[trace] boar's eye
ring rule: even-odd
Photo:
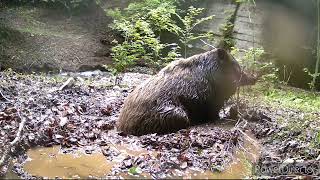
[[[226,57],[227,59],[227,53],[224,49],[218,48],[217,50],[218,58],[221,60],[225,60]]]
[[[233,58],[226,50],[219,48],[216,51],[217,55],[216,53],[217,60],[219,64],[225,67],[230,65],[230,64],[233,59]]]

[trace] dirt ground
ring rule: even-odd
[[[284,127],[279,126],[276,122],[278,115],[283,113],[274,111],[266,107],[252,106],[244,100],[240,100],[239,113],[235,110],[235,99],[229,102],[221,113],[222,121],[196,126],[175,133],[164,135],[151,134],[139,137],[125,135],[115,130],[115,124],[125,98],[135,86],[147,79],[151,75],[137,72],[120,74],[116,77],[106,72],[97,71],[78,73],[67,73],[54,75],[36,74],[19,74],[12,71],[0,72],[0,89],[3,95],[0,105],[0,146],[4,147],[15,138],[19,123],[23,118],[27,118],[22,140],[20,144],[12,149],[12,154],[15,158],[12,162],[12,171],[21,178],[40,178],[42,175],[36,175],[26,171],[24,166],[30,159],[28,151],[42,147],[54,147],[61,146],[60,153],[65,154],[70,154],[80,151],[90,155],[103,154],[106,162],[112,162],[108,172],[103,177],[150,177],[154,178],[195,177],[200,176],[187,176],[188,172],[193,171],[205,173],[228,172],[228,168],[235,160],[235,153],[240,149],[247,151],[248,146],[243,142],[248,141],[252,144],[256,143],[263,148],[255,153],[260,156],[257,161],[248,166],[251,173],[243,177],[259,177],[272,176],[281,178],[290,176],[282,171],[262,171],[263,167],[309,167],[313,170],[320,170],[316,168],[319,157],[319,150],[311,147],[304,143],[294,140],[298,132],[292,132],[283,140],[278,139],[274,136],[283,132]],[[132,153],[126,154],[120,153],[124,147],[129,147],[146,153]],[[310,172],[305,169],[296,174],[300,175],[319,176],[319,171]],[[63,89],[58,90],[72,76],[73,83]],[[83,177],[101,177],[98,173]],[[230,125],[220,125],[226,122],[234,122]],[[253,132],[253,137],[248,136],[246,132]],[[300,112],[292,112],[293,116]],[[207,177],[203,173],[201,177]]]
[[[0,69],[5,69],[10,68],[21,71],[42,71],[47,72],[51,71],[55,72],[64,71],[85,71],[99,68],[102,69],[102,65],[107,65],[111,63],[111,42],[115,38],[108,25],[112,20],[105,15],[104,11],[101,7],[93,6],[88,8],[80,14],[69,14],[62,9],[50,9],[43,7],[21,6],[13,6],[9,5],[0,8]]]
[[[26,161],[26,150],[39,146],[48,147],[56,145],[60,145],[64,148],[84,149],[85,153],[90,154],[95,151],[102,151],[109,161],[119,155],[114,149],[110,148],[111,144],[118,145],[123,143],[161,152],[155,157],[139,157],[138,161],[134,156],[129,156],[113,168],[109,175],[117,175],[124,172],[134,166],[138,166],[143,171],[157,178],[166,177],[172,168],[185,169],[190,166],[212,171],[221,169],[227,163],[231,161],[232,150],[241,140],[239,133],[215,127],[196,127],[176,133],[160,136],[154,134],[138,137],[124,135],[114,130],[115,123],[124,99],[131,90],[150,75],[135,73],[127,73],[117,77],[97,71],[87,73],[77,74],[75,86],[61,91],[57,89],[69,76],[60,75],[48,77],[36,75],[21,75],[11,72],[1,74],[3,95],[9,100],[0,105],[1,111],[0,115],[1,123],[1,144],[5,145],[14,139],[16,131],[21,120],[20,116],[28,118],[23,138],[23,143],[15,150],[18,159],[14,169],[20,177],[32,177],[24,172],[21,163]]]

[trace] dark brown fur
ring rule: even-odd
[[[140,135],[151,133],[158,133],[162,134],[176,131],[180,129],[186,128],[191,125],[209,121],[217,118],[219,112],[225,101],[235,92],[237,85],[246,83],[241,82],[241,77],[246,77],[241,71],[240,67],[236,61],[225,51],[221,49],[217,49],[208,52],[193,56],[187,59],[181,59],[172,62],[160,71],[159,73],[137,87],[134,90],[127,98],[121,111],[117,126],[118,130],[122,131],[127,134]]]

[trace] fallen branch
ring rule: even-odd
[[[116,145],[111,142],[111,141],[107,141],[119,152],[117,153],[121,153],[121,151],[115,146]]]
[[[255,153],[250,152],[240,144],[239,145],[240,149],[241,149],[245,152],[251,155],[254,159],[255,162],[256,160],[258,155],[254,154]]]
[[[233,128],[232,127],[232,131],[237,131],[244,135],[248,140],[248,141],[256,147],[259,148],[259,143],[255,140],[252,138],[247,134],[241,130],[241,128],[245,128],[247,126],[248,122],[248,121],[241,118],[239,118],[237,122]],[[240,127],[240,125],[243,121],[245,124]],[[240,116],[243,117],[243,115]]]
[[[237,120],[227,118],[224,118],[222,119],[226,121],[237,122]]]
[[[68,88],[69,88],[74,85],[75,81],[76,80],[72,77],[70,77],[59,89],[60,91],[65,89]]]
[[[236,128],[234,129],[238,131],[245,136],[251,144],[258,148],[259,148],[259,143],[255,140],[249,136],[249,135],[244,132],[239,128]]]
[[[22,118],[19,114],[18,112],[18,116],[21,120],[21,121],[19,125],[18,131],[14,140],[9,143],[8,147],[7,147],[2,155],[1,159],[0,160],[0,169],[2,169],[7,163],[11,157],[10,156],[11,149],[19,143],[21,139],[22,134],[27,118]]]

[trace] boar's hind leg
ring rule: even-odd
[[[173,132],[186,128],[190,125],[190,121],[186,112],[182,107],[171,105],[167,106],[160,112],[160,118],[161,130],[157,132],[164,133]]]

